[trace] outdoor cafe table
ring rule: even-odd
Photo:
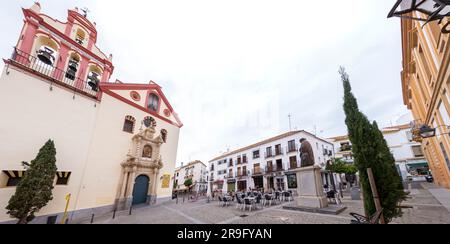
[[[224,198],[229,201],[232,201],[233,199],[233,197],[228,195],[225,195]]]
[[[252,202],[256,201],[256,197],[246,197],[243,199],[248,199]]]

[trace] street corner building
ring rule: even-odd
[[[190,191],[194,193],[206,193],[207,189],[207,181],[208,173],[207,166],[202,162],[198,160],[194,160],[196,161],[191,162],[185,165],[181,162],[181,166],[175,169],[174,178],[174,185],[173,192],[183,192]],[[192,185],[186,187],[185,183],[188,179],[192,181]]]
[[[0,81],[0,111],[3,115],[0,124],[0,223],[15,223],[6,213],[6,207],[10,198],[15,192],[15,187],[27,171],[20,162],[33,160],[40,148],[49,139],[54,140],[57,152],[57,169],[52,201],[40,211],[33,223],[55,222],[61,219],[66,205],[66,195],[71,194],[68,210],[69,222],[95,215],[100,215],[115,210],[127,209],[136,204],[157,204],[171,198],[179,135],[182,124],[159,85],[152,81],[147,84],[131,84],[118,81],[109,82],[114,68],[111,55],[107,56],[96,46],[97,32],[95,23],[88,20],[86,14],[80,14],[77,9],[68,11],[67,23],[63,23],[42,13],[40,3],[35,3],[30,9],[22,9],[25,17],[23,28],[10,59],[4,59],[5,65]]]
[[[450,71],[449,66],[450,58],[449,35],[441,32],[445,22],[432,21],[424,25],[424,22],[408,19],[401,19],[402,50],[403,52],[403,69],[401,73],[403,97],[404,103],[413,114],[414,120],[411,124],[412,126],[411,140],[420,142],[436,184],[443,187],[450,188],[450,139],[449,135],[450,129],[450,117],[449,113],[450,109]],[[425,125],[436,129],[436,136],[423,139],[420,135],[420,129]],[[410,13],[411,17],[420,18],[427,18],[424,14],[417,11]]]
[[[209,181],[212,185],[211,190],[218,192],[228,192],[247,191],[249,188],[267,191],[278,190],[291,191],[297,195],[297,189],[301,182],[298,182],[296,171],[301,165],[301,160],[299,155],[300,143],[300,139],[305,138],[310,142],[313,152],[316,165],[322,167],[321,172],[322,182],[327,185],[331,185],[339,180],[335,176],[326,170],[326,165],[334,156],[333,144],[310,133],[303,130],[287,132],[242,148],[227,152],[209,161]]]

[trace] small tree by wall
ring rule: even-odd
[[[53,199],[52,192],[54,179],[57,171],[56,162],[56,149],[53,141],[49,140],[40,150],[37,156],[31,163],[30,168],[25,172],[24,176],[17,186],[15,194],[10,198],[9,203],[6,208],[8,214],[15,218],[19,219],[18,224],[26,224],[35,218],[35,213],[45,206]]]
[[[184,184],[189,190],[190,192],[190,188],[193,184],[193,182],[191,178],[187,179],[186,179],[184,183]]]

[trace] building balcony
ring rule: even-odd
[[[351,151],[352,150],[352,146],[350,145],[342,145],[339,149],[340,152]]]
[[[280,149],[275,149],[275,156],[279,156],[284,154],[282,148],[278,148]]]
[[[290,153],[297,152],[298,150],[298,146],[296,145],[292,146],[288,146],[286,149],[286,153]]]
[[[238,172],[237,174],[237,178],[241,178],[245,177],[250,176],[250,171],[247,171],[243,172]]]
[[[260,168],[256,168],[252,170],[251,174],[254,175],[260,175],[264,174],[264,170]]]
[[[265,154],[264,154],[266,159],[269,158],[274,157],[274,154],[271,152],[267,153],[269,152],[265,152]]]
[[[51,82],[51,84],[57,84],[64,87],[84,95],[97,99],[99,81],[95,84],[91,82],[88,83],[87,79],[83,79],[75,76],[75,72],[69,69],[66,71],[60,69],[54,66],[56,62],[51,55],[42,51],[37,55],[40,55],[41,59],[25,52],[15,48],[11,59],[7,61],[8,64],[22,69],[26,71],[34,74]],[[48,59],[54,63],[52,64],[48,64],[42,61],[42,59],[50,57],[52,58]]]
[[[266,167],[266,173],[274,173],[284,171],[284,167],[280,166],[276,167],[275,166],[271,167]]]
[[[244,172],[240,173],[239,174],[238,172],[237,177],[241,177],[248,176],[248,173]]]
[[[291,162],[289,165],[288,171],[289,170],[294,170],[298,168],[300,168],[300,163],[298,162],[293,163],[295,162]]]

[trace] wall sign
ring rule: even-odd
[[[170,184],[170,179],[171,175],[169,174],[165,174],[161,177],[163,177],[162,182],[162,186],[160,187],[165,188],[169,188]]]

